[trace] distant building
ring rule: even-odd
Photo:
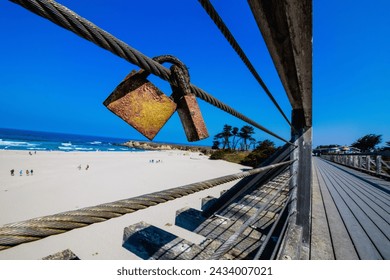
[[[324,154],[351,154],[358,153],[362,152],[358,149],[354,147],[346,146],[334,145],[330,145],[328,146],[318,146],[317,148],[313,149],[313,154],[314,156],[318,156]]]
[[[348,154],[361,153],[361,150],[357,148],[353,147],[346,146],[342,146],[340,150],[340,153],[344,154]]]

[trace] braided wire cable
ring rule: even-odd
[[[9,224],[0,227],[0,250],[7,249],[20,244],[38,240],[49,236],[67,232],[73,229],[84,227],[92,224],[101,222],[153,206],[195,193],[204,190],[226,183],[240,179],[269,170],[274,168],[292,163],[294,161],[286,161],[280,163],[220,177],[165,190],[143,195],[136,197],[98,205],[61,213]]]
[[[258,260],[263,254],[269,242],[273,236],[273,234],[280,221],[282,217],[284,212],[285,212],[287,207],[290,205],[291,197],[292,197],[290,193],[283,207],[280,211],[278,217],[274,223],[273,224],[271,228],[268,232],[265,239],[264,239],[262,244],[258,250],[256,254],[253,258],[254,260]]]
[[[289,120],[266,85],[250,61],[234,37],[213,6],[209,0],[198,0],[204,9],[227,40],[246,66],[263,89],[272,102],[276,107],[290,126],[293,126]]]
[[[171,79],[171,71],[155,61],[108,33],[64,6],[59,4],[52,0],[9,0],[42,17],[47,19],[60,26],[97,45],[157,76],[177,86],[176,82]],[[203,100],[220,109],[267,133],[284,142],[294,146],[294,144],[276,134],[268,129],[245,116],[229,106],[220,101],[203,90],[190,83],[190,88],[195,95]]]
[[[268,208],[270,203],[276,198],[278,194],[282,192],[285,187],[287,186],[291,179],[292,179],[293,175],[292,175],[282,184],[274,195],[261,207],[256,211],[256,213],[243,224],[241,226],[234,234],[230,236],[228,240],[221,245],[213,254],[210,258],[210,259],[214,260],[218,260],[235,245],[235,242],[240,235],[251,225],[255,222],[259,215]]]

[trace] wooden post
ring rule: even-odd
[[[380,175],[382,171],[382,157],[379,155],[377,155],[376,158],[376,174]]]
[[[312,0],[271,1],[267,0],[247,0],[258,25],[293,109],[291,122],[292,126],[291,141],[297,145],[291,154],[291,159],[298,159],[292,166],[291,171],[297,174],[292,180],[291,186],[296,186],[296,214],[291,219],[296,222],[289,225],[290,234],[287,234],[287,243],[294,247],[293,243],[303,245],[298,251],[298,258],[308,258],[310,245],[311,213],[311,181],[312,107]],[[302,248],[308,251],[306,255],[302,256]],[[293,232],[302,232],[297,235]],[[292,242],[293,238],[299,241]],[[291,253],[286,253],[291,256]]]
[[[370,171],[371,167],[371,160],[369,155],[367,155],[366,158],[366,170]]]
[[[311,164],[312,158],[312,128],[303,127],[304,123],[304,116],[302,110],[293,110],[292,123],[295,127],[296,133],[293,132],[293,138],[296,139],[298,160],[295,166],[297,173],[296,177],[297,193],[297,215],[296,224],[302,227],[302,242],[305,244],[310,244],[311,218],[311,178],[312,174],[311,170],[312,166]]]

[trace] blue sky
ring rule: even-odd
[[[9,1],[0,1],[0,32],[2,40],[0,47],[0,127],[105,136],[144,140],[143,136],[105,108],[102,103],[126,75],[137,67]],[[390,18],[388,14],[390,2],[385,0],[375,1],[375,5],[362,1],[320,1],[314,0],[313,71],[313,144],[350,144],[363,135],[370,133],[381,134],[384,141],[390,141]],[[190,68],[191,82],[247,116],[285,138],[290,138],[289,126],[260,87],[197,1],[133,1],[117,0],[77,1],[63,0],[59,2],[150,57],[165,54],[175,55]],[[214,0],[213,4],[242,47],[286,114],[290,116],[291,108],[265,45],[246,1]],[[212,136],[219,133],[225,123],[242,128],[245,123],[200,100],[200,107],[211,137],[197,143],[203,145],[211,145]],[[157,136],[155,141],[186,143],[186,138],[179,119],[176,113]],[[153,81],[167,94],[171,93],[168,83],[152,76]],[[270,139],[279,145],[282,142],[256,129],[255,139]]]

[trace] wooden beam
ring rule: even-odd
[[[304,117],[304,127],[312,127],[312,4],[311,0],[275,0],[271,1],[263,0],[247,0],[264,39],[291,104],[294,110],[301,109]]]

